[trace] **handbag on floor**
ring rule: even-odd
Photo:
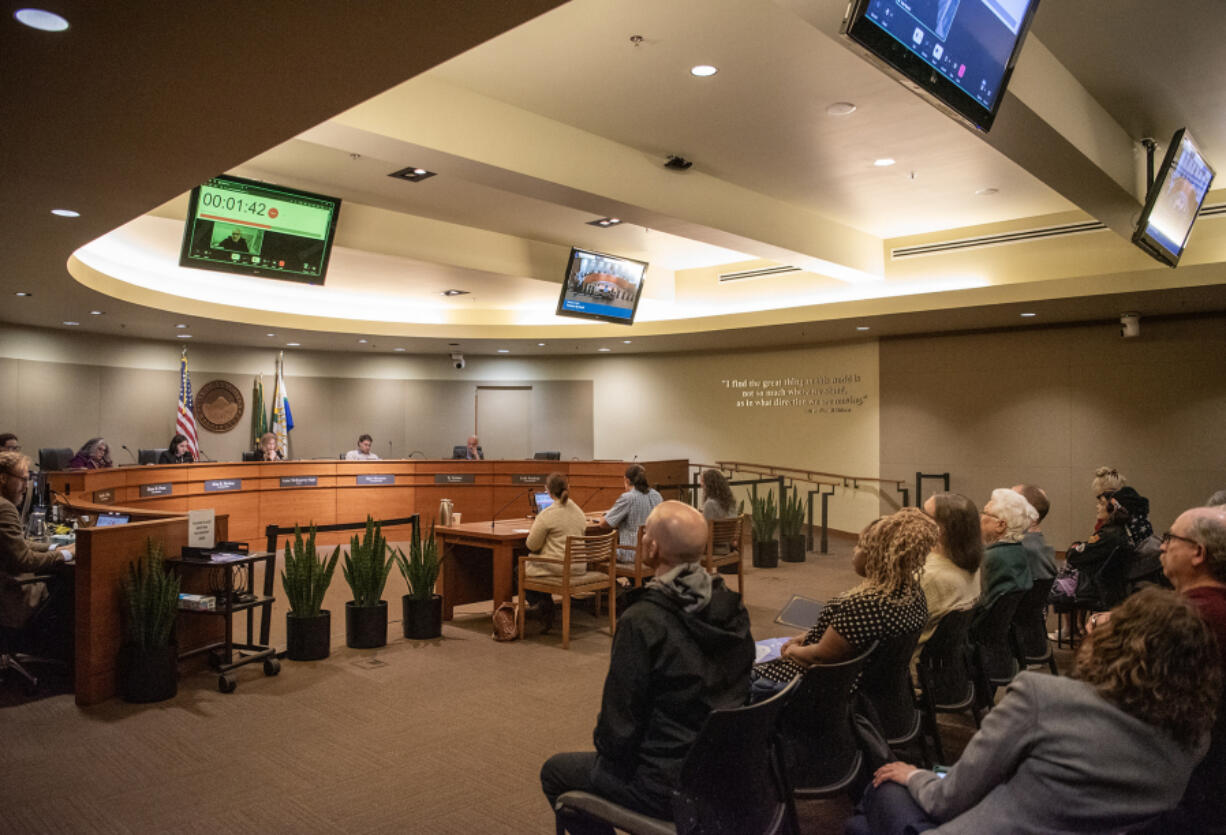
[[[515,605],[510,603],[503,603],[497,607],[493,615],[493,627],[492,636],[494,640],[502,642],[516,640],[518,637],[517,614]]]

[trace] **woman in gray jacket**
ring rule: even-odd
[[[863,802],[865,813],[848,823],[847,833],[888,833],[935,822],[939,833],[1015,833],[1116,832],[1138,826],[1178,803],[1193,767],[1204,754],[1221,684],[1213,637],[1195,610],[1173,592],[1152,587],[1133,595],[1113,611],[1111,619],[1084,640],[1077,654],[1074,679],[1027,672],[1019,674],[945,777],[898,761],[881,766]]]

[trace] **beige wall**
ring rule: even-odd
[[[881,344],[881,465],[883,472],[952,472],[952,488],[983,506],[992,488],[1028,481],[1045,487],[1053,505],[1044,529],[1057,550],[1092,533],[1093,501],[1089,486],[1095,466],[1114,465],[1151,504],[1151,518],[1157,532],[1166,529],[1178,513],[1226,485],[1226,318],[1218,316],[1143,321],[1140,338],[1122,340],[1116,323],[884,340]]]
[[[544,359],[469,357],[467,370],[456,371],[445,357],[286,352],[287,383],[297,426],[291,437],[294,456],[329,457],[351,447],[360,431],[375,435],[375,452],[384,456],[389,438],[398,457],[417,449],[432,457],[445,455],[472,430],[474,389],[480,384],[532,386],[533,449],[559,449],[566,458],[734,460],[870,475],[878,473],[877,343],[866,342],[778,351]],[[27,451],[46,445],[77,445],[95,433],[107,436],[114,448],[164,445],[172,432],[180,343],[139,342],[31,329],[6,329],[0,337],[0,431],[17,431]],[[848,387],[862,401],[848,412],[816,411],[822,405],[737,406],[738,394],[724,380],[812,379],[852,374],[860,379]],[[197,344],[189,346],[193,386],[218,378],[229,380],[249,397],[255,373],[262,372],[269,397],[276,352]],[[841,490],[831,504],[834,526],[854,531],[877,513],[878,493],[869,487]],[[223,436],[201,431],[203,448],[216,459],[235,459],[248,444],[247,416],[238,427]],[[789,386],[802,392],[822,388],[816,382]],[[785,399],[830,399],[820,392]],[[115,460],[130,460],[120,450]]]

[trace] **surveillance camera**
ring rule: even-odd
[[[1134,338],[1140,335],[1140,315],[1136,313],[1125,313],[1121,315],[1120,321],[1122,338]]]
[[[681,171],[687,170],[693,166],[693,162],[678,155],[669,155],[664,163],[664,167],[672,170]]]
[[[456,352],[450,355],[453,365],[456,370],[463,370],[466,366],[466,362],[462,353]]]

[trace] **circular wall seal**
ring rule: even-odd
[[[213,380],[203,385],[199,390],[194,403],[195,416],[199,425],[215,434],[229,431],[239,422],[244,412],[244,400],[242,394],[234,385],[224,380]]]

